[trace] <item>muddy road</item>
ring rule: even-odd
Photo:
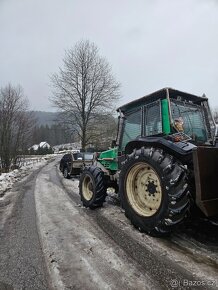
[[[0,261],[0,281],[10,284],[15,289],[133,289],[218,289],[218,227],[204,220],[196,219],[168,238],[162,239],[149,237],[135,229],[126,218],[119,205],[119,201],[114,193],[109,193],[104,207],[93,211],[82,207],[78,193],[78,178],[64,179],[58,168],[58,161],[53,161],[34,174],[25,188],[21,183],[19,189],[22,193],[13,211],[13,217],[16,222],[9,218],[6,223],[1,237],[0,258],[4,257],[4,264]],[[27,270],[31,268],[36,269],[34,278]],[[28,260],[27,266],[20,267],[21,262]],[[10,257],[13,246],[14,260]],[[7,245],[7,239],[15,242]],[[37,261],[36,265],[30,266],[32,261]],[[21,216],[26,216],[22,223]],[[20,215],[16,211],[19,206]],[[25,202],[28,198],[28,202],[25,208]],[[14,244],[19,244],[16,248]],[[10,251],[10,255],[5,254]]]

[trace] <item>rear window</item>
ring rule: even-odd
[[[84,160],[92,160],[93,158],[93,153],[84,153]]]
[[[75,153],[73,154],[74,160],[82,160],[83,158],[83,154],[81,153]]]
[[[74,160],[92,160],[93,158],[93,153],[75,153],[73,154]]]

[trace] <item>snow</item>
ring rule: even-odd
[[[38,144],[34,144],[30,149],[34,149],[32,150],[37,151],[39,147],[39,145]]]
[[[9,173],[2,173],[0,176],[0,194],[3,190],[3,192],[6,190],[11,188],[14,182],[15,182],[19,175],[20,171],[16,169]]]
[[[52,155],[46,155],[42,157],[38,156],[23,160],[22,161],[23,166],[8,173],[2,173],[0,176],[0,231],[4,227],[6,220],[11,216],[14,206],[19,195],[19,192],[15,189],[17,188],[11,188],[19,181],[25,181],[26,178],[34,171],[47,164],[48,160],[56,156],[51,154]]]
[[[37,157],[25,160],[25,165],[22,166],[18,169],[16,169],[8,173],[2,173],[0,176],[0,202],[3,197],[4,197],[4,193],[10,189],[11,189],[14,183],[21,180],[23,178],[32,172],[45,164],[46,164],[48,158],[51,158],[52,155],[46,155],[43,157]]]
[[[50,148],[51,146],[45,141],[41,142],[40,141],[39,147],[42,148],[46,148],[44,147]]]

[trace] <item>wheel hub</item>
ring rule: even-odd
[[[157,192],[156,188],[157,190],[157,185],[154,184],[154,181],[151,182],[150,180],[147,185],[146,183],[146,191],[147,191],[149,196],[153,195],[154,197],[155,195],[156,191]]]
[[[126,191],[128,200],[132,207],[139,215],[147,217],[154,215],[158,210],[160,206],[162,198],[162,194],[161,183],[158,175],[154,169],[148,164],[144,162],[141,162],[134,165],[129,171],[127,175],[126,182]]]

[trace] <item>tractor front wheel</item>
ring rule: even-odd
[[[107,195],[106,190],[106,188],[104,180],[104,174],[102,170],[98,167],[92,165],[92,166],[89,167],[84,169],[83,173],[81,175],[79,185],[79,191],[83,205],[92,209],[102,206],[105,199]]]

